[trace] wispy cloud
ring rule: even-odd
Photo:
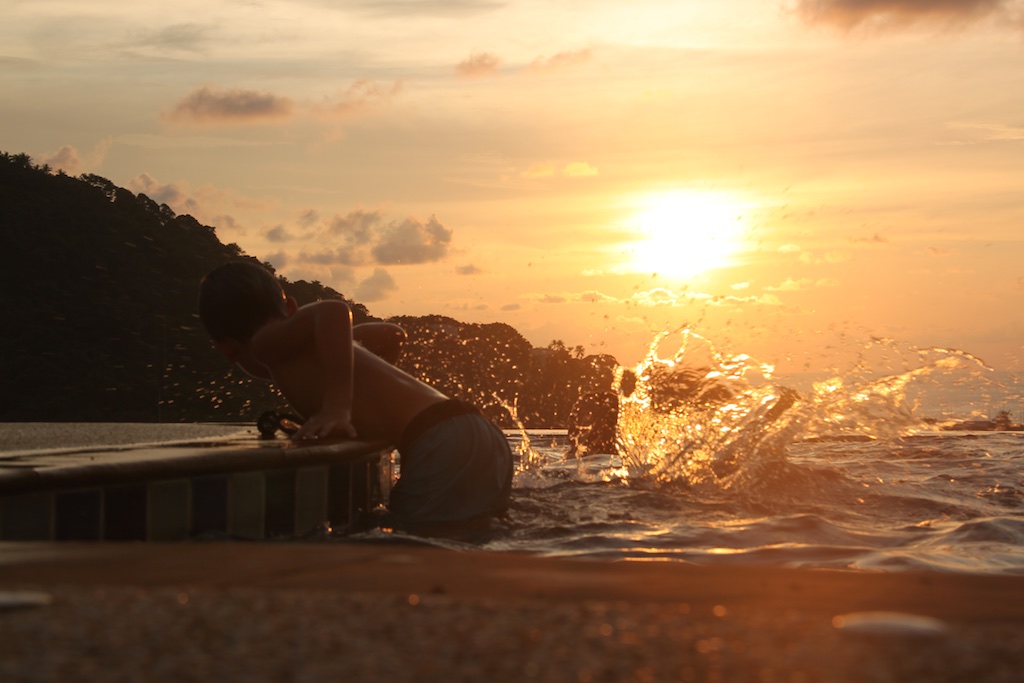
[[[627,298],[614,297],[595,290],[577,292],[541,293],[526,295],[525,299],[542,304],[624,304],[647,308],[683,306],[695,303],[714,306],[757,304],[775,306],[782,304],[774,294],[741,297],[733,295],[719,296],[701,292],[687,291],[676,291],[665,288],[653,288],[649,290],[635,292]]]
[[[0,68],[14,70],[23,70],[36,69],[41,67],[42,63],[36,60],[22,57],[16,57],[8,55],[0,55]]]
[[[162,183],[147,173],[141,173],[128,183],[128,189],[138,193],[144,194],[158,203],[166,204],[178,213],[197,214],[199,207],[198,202],[190,196],[186,189],[174,183]]]
[[[950,129],[963,131],[970,134],[970,139],[956,141],[961,144],[972,142],[1014,142],[1024,140],[1024,125],[1015,125],[999,123],[974,123],[958,122],[947,125]]]
[[[320,217],[318,212],[314,209],[308,209],[301,212],[298,218],[299,225],[303,227],[309,227],[318,222]]]
[[[283,225],[277,225],[265,231],[264,236],[268,241],[278,243],[287,242],[293,239]]]
[[[812,289],[838,286],[842,283],[833,278],[821,278],[817,279],[807,278],[793,279],[795,278],[788,278],[777,285],[764,287],[765,291],[772,292],[787,292],[804,291]]]
[[[560,52],[549,58],[542,57],[537,59],[526,68],[527,73],[548,73],[574,67],[588,62],[591,58],[591,49],[583,49],[585,50]]]
[[[470,57],[463,61],[458,63],[455,68],[456,74],[461,77],[472,78],[484,77],[496,73],[501,63],[501,59],[493,53],[482,52],[480,53],[473,53]]]
[[[136,37],[134,46],[153,48],[160,50],[176,52],[203,52],[210,41],[213,27],[197,23],[179,23],[167,26],[154,31],[140,32]]]
[[[537,164],[521,172],[520,176],[527,179],[535,180],[549,178],[553,177],[555,174],[555,167],[551,164],[543,163],[541,164]]]
[[[451,17],[470,16],[500,8],[508,3],[492,0],[360,0],[350,4],[353,8],[369,14],[385,16],[395,15],[404,19],[418,15]],[[314,4],[332,6],[337,4],[331,0],[300,0],[300,1]]]
[[[885,236],[875,231],[871,236],[853,237],[850,241],[855,243],[876,244],[885,244],[889,242],[889,239]]]
[[[244,123],[286,118],[292,114],[294,106],[290,99],[272,94],[243,89],[220,89],[204,86],[195,90],[182,99],[166,117],[171,121],[207,124]]]
[[[803,251],[799,253],[799,259],[801,263],[819,265],[826,264],[831,265],[848,262],[853,258],[850,253],[842,251],[828,251],[822,254],[818,254],[808,251]]]
[[[216,227],[218,236],[225,242],[232,241],[248,233],[247,228],[236,220],[229,211],[240,210],[247,212],[267,210],[269,204],[262,198],[256,199],[239,194],[231,190],[208,184],[192,188],[186,181],[165,183],[144,172],[132,179],[126,186],[131,191],[144,194],[158,203],[166,204],[178,214],[187,214],[193,216],[199,222]]]
[[[568,178],[580,178],[593,177],[599,175],[599,170],[587,162],[579,161],[573,161],[559,167],[552,163],[540,163],[532,166],[519,174],[521,178],[532,180],[539,180],[561,176]]]
[[[330,98],[324,104],[314,108],[318,113],[341,117],[350,116],[374,107],[378,107],[386,105],[402,91],[403,83],[397,80],[388,86],[371,80],[363,79],[357,81],[347,89]]]
[[[680,306],[694,303],[711,306],[748,305],[756,304],[770,306],[777,306],[782,304],[774,294],[766,294],[759,296],[714,295],[702,292],[688,291],[675,291],[663,288],[654,289],[638,292],[632,295],[628,302],[643,307],[655,307]]]
[[[571,162],[564,167],[562,171],[564,176],[573,178],[598,176],[598,169],[585,162]]]
[[[1013,4],[1013,0],[797,0],[796,9],[799,16],[809,23],[831,24],[846,29],[867,25],[876,26],[899,26],[922,22],[937,22],[945,24],[965,24],[987,16],[996,14]]]
[[[579,293],[575,296],[575,300],[585,303],[604,303],[617,301],[617,298],[607,295],[595,290],[590,290]]]

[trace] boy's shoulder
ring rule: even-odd
[[[289,299],[286,316],[269,318],[252,336],[252,349],[258,355],[275,356],[280,354],[291,355],[315,348],[317,331],[326,329],[338,337],[337,341],[343,344],[346,338],[351,339],[351,313],[347,304],[339,300],[321,300],[298,307],[293,299]]]

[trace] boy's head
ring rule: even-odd
[[[216,342],[232,339],[246,344],[261,326],[274,317],[285,317],[288,312],[285,295],[277,278],[265,268],[250,262],[231,262],[213,269],[201,280],[199,300],[199,316],[210,337]]]

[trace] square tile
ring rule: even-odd
[[[193,478],[191,481],[192,491],[192,520],[191,533],[193,537],[205,534],[221,534],[226,535],[228,531],[228,477],[224,475],[213,475]]]
[[[338,531],[343,531],[347,529],[351,520],[351,510],[350,506],[351,494],[351,466],[347,463],[337,463],[329,466],[328,493],[328,518],[333,528]]]
[[[54,501],[52,493],[33,493],[6,497],[0,503],[3,509],[0,513],[0,539],[7,541],[36,541],[53,540]]]
[[[103,520],[103,539],[111,541],[144,541],[147,536],[147,491],[145,483],[132,485],[112,486],[104,489]]]
[[[292,537],[296,534],[295,520],[296,498],[296,471],[292,469],[277,469],[265,471],[265,520],[264,533],[267,538]]]
[[[191,487],[188,480],[169,480],[149,483],[147,487],[147,539],[156,542],[188,540],[191,526]]]
[[[263,472],[247,472],[230,475],[228,483],[228,531],[232,536],[244,538],[259,539],[264,538],[266,486]]]
[[[327,506],[328,470],[327,466],[299,468],[296,474],[296,506],[295,510],[296,526],[296,533],[303,534],[314,529],[329,519]]]
[[[60,541],[72,540],[77,541],[99,541],[102,536],[102,489],[96,489],[61,492],[55,494],[54,507],[54,539]]]

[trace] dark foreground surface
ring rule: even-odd
[[[455,552],[402,544],[0,544],[0,681],[583,681],[1019,681],[1024,667],[1024,577],[799,570],[750,566],[585,562],[492,553]]]

